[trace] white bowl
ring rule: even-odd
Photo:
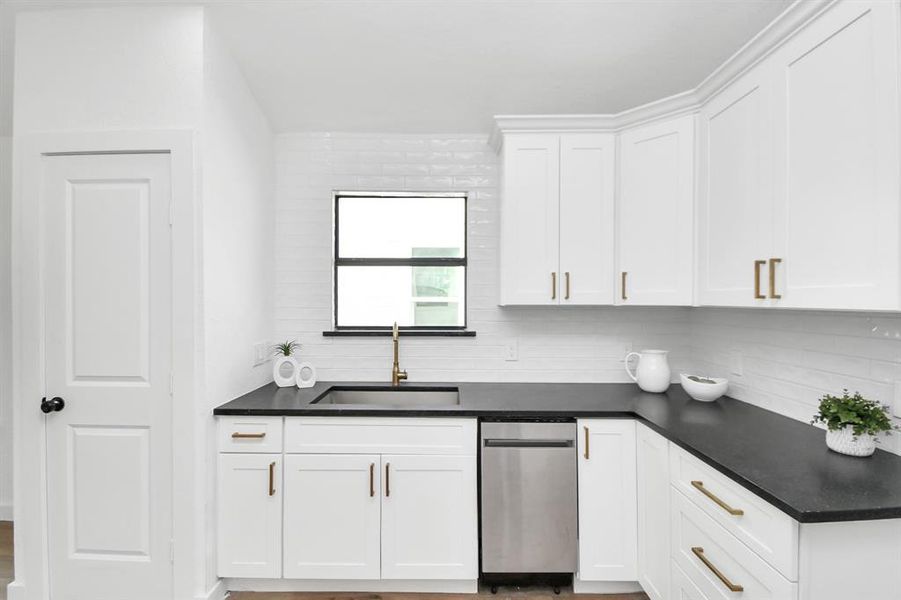
[[[689,396],[696,400],[704,402],[713,402],[725,394],[728,388],[728,380],[723,378],[704,377],[713,381],[715,383],[703,383],[691,380],[688,374],[682,373],[680,376],[681,384],[683,388]]]

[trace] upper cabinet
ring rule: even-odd
[[[819,309],[901,309],[901,239],[899,203],[898,3],[862,1],[838,3],[787,41],[783,46],[704,106],[701,119],[702,186],[700,190],[698,290],[701,305],[770,306]]]
[[[619,190],[616,208],[616,229],[618,273],[616,303],[635,305],[690,305],[692,301],[693,281],[694,159],[694,115],[689,115],[661,123],[625,131],[620,136],[619,171]]]
[[[503,191],[501,205],[501,305],[574,305],[613,304],[613,269],[615,138],[613,134],[577,133],[510,133],[503,137]]]

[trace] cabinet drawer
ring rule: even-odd
[[[285,425],[285,453],[389,454],[416,454],[474,456],[477,450],[476,419],[434,418],[382,418],[316,417],[287,417]]]
[[[798,523],[788,516],[746,489],[680,449],[673,444],[670,454],[671,465],[670,470],[671,483],[704,512],[750,548],[791,581],[797,581],[798,569]]]
[[[681,492],[673,491],[672,552],[674,560],[707,600],[725,600],[739,596],[744,600],[797,600],[797,584],[788,580],[734,536],[719,525]]]
[[[669,600],[710,600],[710,598],[704,595],[698,588],[682,570],[674,560],[671,561],[671,586]]]
[[[227,417],[218,417],[219,439],[219,451],[227,453],[282,453],[282,431],[283,417],[241,417],[229,416]]]

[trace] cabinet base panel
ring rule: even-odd
[[[230,591],[277,592],[353,592],[440,593],[478,593],[478,580],[472,580],[320,580],[274,579],[229,578],[224,580],[225,588]]]
[[[577,594],[621,594],[637,592],[642,592],[643,590],[639,583],[634,581],[583,581],[576,577],[573,581],[573,591]]]

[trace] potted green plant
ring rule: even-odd
[[[276,384],[280,387],[287,387],[295,385],[298,366],[295,356],[301,345],[296,340],[288,340],[283,343],[276,344],[272,347],[273,353],[275,359],[273,365],[273,378]]]
[[[812,420],[812,424],[822,423],[827,427],[826,441],[827,446],[834,451],[851,456],[871,456],[875,451],[879,433],[887,435],[900,428],[893,424],[887,407],[875,401],[864,398],[858,391],[850,396],[846,388],[840,397],[827,394],[821,398],[818,412]]]

